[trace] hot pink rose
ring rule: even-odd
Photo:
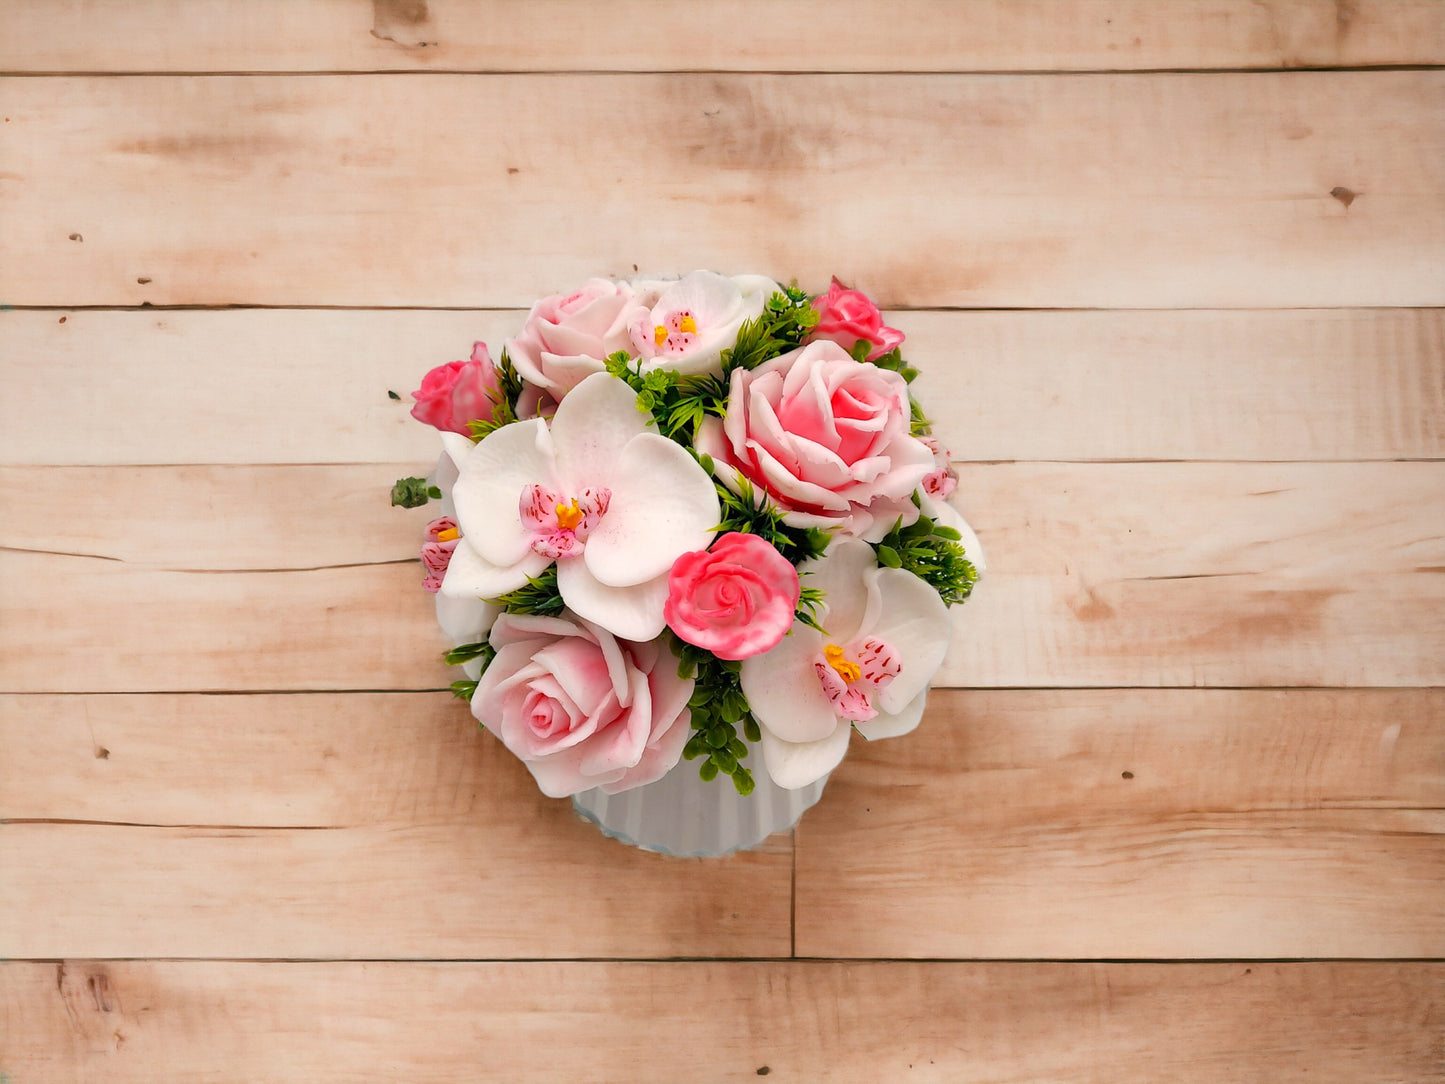
[[[439,591],[453,553],[457,546],[460,535],[456,521],[449,515],[430,521],[426,530],[428,541],[422,545],[420,554],[426,573],[423,585],[426,591],[435,594]]]
[[[898,373],[851,359],[840,345],[824,339],[779,357],[753,370],[733,370],[726,419],[706,418],[697,432],[696,447],[718,463],[720,479],[737,491],[745,478],[785,511],[784,520],[795,527],[840,527],[844,533],[878,542],[899,517],[911,524],[919,515],[910,497],[935,466],[933,453],[910,433],[910,409],[906,382]]]
[[[882,315],[876,304],[862,292],[845,288],[835,276],[827,293],[814,299],[813,306],[819,313],[819,320],[807,341],[828,340],[837,343],[850,353],[859,341],[866,341],[874,346],[867,356],[867,360],[872,361],[888,353],[903,342],[905,336],[901,331],[884,325]]]
[[[628,285],[594,277],[572,294],[556,294],[534,303],[520,336],[507,341],[507,355],[525,384],[517,407],[519,417],[528,418],[550,413],[563,396],[587,376],[605,370],[605,359],[614,352],[632,350],[628,322],[641,308],[634,303],[634,290]]]
[[[566,612],[558,618],[503,613],[491,628],[490,641],[497,653],[483,674],[470,704],[475,717],[525,763],[545,795],[559,798],[597,787],[613,794],[658,780],[679,761],[690,730],[689,702],[695,682],[677,676],[676,659],[657,640],[641,643],[619,640],[602,628]]]
[[[664,612],[667,623],[682,640],[708,650],[722,659],[741,660],[769,650],[779,643],[792,624],[801,593],[797,571],[770,543],[754,535],[732,532],[720,536],[708,550],[685,553],[674,562],[668,577],[668,596]]]
[[[500,397],[497,374],[484,343],[479,342],[474,345],[471,360],[451,362],[433,369],[424,377],[421,388],[412,394],[415,404],[411,412],[413,417],[440,430],[469,435],[468,421],[493,418]]]

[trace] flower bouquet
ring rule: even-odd
[[[445,657],[466,674],[452,686],[478,720],[527,766],[545,795],[566,797],[610,834],[651,849],[690,854],[724,854],[792,825],[815,800],[856,730],[867,740],[903,735],[917,726],[950,638],[948,607],[969,597],[979,566],[977,540],[946,500],[957,483],[947,455],[908,388],[916,373],[901,357],[902,332],[886,326],[875,303],[836,281],[818,297],[762,277],[695,272],[673,281],[589,281],[576,292],[542,299],[494,364],[486,345],[425,375],[411,414],[439,430],[444,451],[433,479],[400,479],[392,501],[409,507],[440,501],[420,553],[440,625],[455,646]]]

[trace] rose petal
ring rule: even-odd
[[[722,514],[714,484],[707,473],[680,444],[659,435],[646,432],[630,441],[617,459],[608,510],[588,537],[584,557],[590,571],[603,583],[614,586],[627,586],[664,576],[681,553],[707,548]]]
[[[592,622],[622,639],[645,641],[660,635],[665,626],[664,609],[667,593],[667,578],[665,574],[649,581],[625,587],[603,585],[589,570],[583,558],[572,558],[558,562],[558,588],[565,602],[578,616]]]
[[[782,740],[766,728],[762,730],[761,743],[765,766],[774,783],[785,789],[799,789],[815,782],[836,768],[845,756],[852,729],[846,722],[838,722],[831,734],[817,742],[795,743]]]

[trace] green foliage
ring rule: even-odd
[[[703,759],[698,774],[706,782],[721,774],[729,776],[739,794],[746,796],[753,791],[755,784],[750,770],[741,763],[750,754],[747,743],[761,741],[761,732],[740,686],[741,662],[719,659],[710,652],[671,637],[673,652],[679,656],[678,675],[693,678],[696,684],[688,705],[691,712],[692,733],[684,747],[683,756],[689,760]]]
[[[500,362],[495,365],[498,380],[498,392],[488,396],[493,400],[494,410],[490,418],[470,420],[468,424],[473,441],[479,441],[494,431],[519,420],[516,413],[516,405],[522,390],[521,378],[504,348]]]
[[[450,688],[453,695],[459,699],[469,702],[474,694],[479,682],[475,680],[464,679],[451,682]]]
[[[901,568],[921,578],[937,591],[945,603],[950,606],[961,603],[969,597],[977,578],[977,572],[959,543],[960,534],[952,528],[938,524],[929,517],[921,515],[915,523],[903,528],[901,517],[887,536],[874,546],[879,564],[891,568]]]
[[[722,511],[722,518],[717,528],[720,533],[733,532],[757,535],[770,543],[795,566],[803,561],[821,556],[830,541],[830,533],[824,529],[791,527],[783,522],[783,512],[769,502],[760,500],[748,479],[738,479],[739,492],[735,493],[721,483],[715,483]],[[702,456],[700,462],[711,473],[715,467],[709,457]]]
[[[687,446],[692,446],[699,424],[708,415],[724,417],[728,400],[731,374],[736,369],[751,369],[796,347],[818,320],[807,293],[792,285],[776,293],[766,302],[763,314],[742,324],[735,345],[721,354],[721,375],[686,376],[672,369],[655,369],[642,373],[642,362],[619,350],[605,361],[608,373],[626,382],[637,393],[639,410],[651,414],[661,433]]]
[[[546,568],[536,577],[529,577],[526,585],[489,601],[502,608],[505,612],[546,616],[558,616],[565,605],[557,585],[557,571],[555,563]]]
[[[826,631],[817,620],[817,609],[824,601],[825,593],[821,588],[802,586],[800,590],[800,598],[798,606],[794,614],[794,619],[826,635]]]
[[[391,491],[391,505],[412,508],[424,506],[429,500],[442,498],[441,490],[435,486],[428,486],[425,479],[417,477],[406,477],[396,480]]]
[[[482,641],[459,645],[444,654],[444,662],[448,665],[461,665],[476,659],[481,659],[483,672],[495,655],[495,651],[488,641]]]

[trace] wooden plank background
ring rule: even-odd
[[[7,1081],[505,1080],[1445,1081],[1445,55],[1445,5],[1433,2],[682,2],[13,0],[0,6],[0,1076]],[[607,841],[553,800],[452,701],[414,551],[424,514],[385,506],[391,479],[426,467],[437,445],[398,402],[427,368],[512,334],[535,295],[632,271],[755,270],[821,287],[834,272],[882,298],[924,374],[917,388],[957,457],[962,507],[991,558],[917,733],[853,751],[798,829],[724,861],[664,860]]]

